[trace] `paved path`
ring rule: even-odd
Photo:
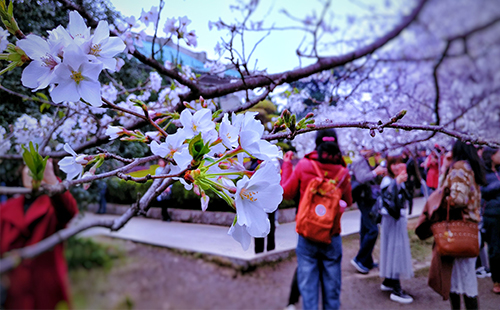
[[[288,256],[295,249],[297,242],[297,235],[295,231],[295,222],[282,224],[277,227],[275,236],[276,244],[276,251],[255,254],[253,250],[253,240],[247,252],[243,250],[240,244],[227,234],[229,227],[201,224],[174,222],[164,222],[159,220],[140,217],[134,217],[123,228],[116,232],[112,232],[104,228],[93,228],[83,232],[78,236],[87,236],[104,235],[164,247],[203,254],[227,260],[239,266],[246,266],[255,264],[261,261],[274,260]],[[342,236],[348,235],[359,232],[360,213],[357,209],[343,213],[341,220]],[[118,215],[99,215],[91,213],[86,213],[81,217],[75,220],[71,225],[78,225],[92,221],[98,218],[116,218]],[[413,214],[409,218],[418,217],[422,210],[425,202],[424,197],[414,198]]]

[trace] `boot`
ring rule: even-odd
[[[464,300],[465,306],[467,310],[475,310],[479,309],[478,304],[478,296],[470,297],[464,295]]]
[[[460,294],[452,293],[449,294],[450,299],[451,309],[454,310],[460,310],[461,307]]]

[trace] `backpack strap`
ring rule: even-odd
[[[341,168],[337,174],[334,179],[337,181],[338,181],[337,186],[338,188],[342,184],[346,177],[349,173],[349,170],[346,168]],[[338,177],[342,174],[343,174],[339,182],[338,179],[339,181]]]
[[[322,178],[323,176],[324,178],[324,175],[319,168],[315,160],[310,160],[317,175]]]
[[[336,186],[339,187],[341,185],[348,173],[348,169],[346,168],[340,168],[338,172],[333,179],[337,182]],[[310,160],[313,166],[316,173],[319,177],[324,177],[315,160]],[[340,182],[338,178],[343,172],[343,175],[341,179],[340,178]]]

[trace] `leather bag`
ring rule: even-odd
[[[435,213],[441,205],[443,209],[446,209],[446,198],[449,194],[449,188],[439,188],[431,193],[427,200],[422,212],[419,218],[415,231],[420,240],[424,240],[433,236],[431,228],[432,224],[438,221],[436,217]]]
[[[478,224],[474,222],[463,220],[449,220],[450,208],[450,204],[448,199],[446,199],[447,216],[445,221],[437,222],[431,225],[431,228],[438,253],[442,256],[461,257],[461,258],[476,257],[479,255],[479,235]]]

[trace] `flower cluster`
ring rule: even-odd
[[[82,99],[94,106],[101,106],[101,86],[98,80],[99,75],[103,69],[115,71],[117,64],[116,55],[124,51],[125,45],[120,38],[109,36],[109,27],[107,21],[100,21],[93,35],[83,19],[76,11],[69,13],[69,23],[67,28],[60,26],[50,31],[47,39],[31,34],[24,39],[17,41],[17,46],[24,51],[31,60],[30,64],[23,70],[21,82],[24,86],[36,90],[45,88],[52,84],[56,85],[50,91],[51,99],[57,103],[65,101],[75,102]]]
[[[209,108],[201,108],[193,114],[189,109],[183,110],[180,115],[181,128],[174,134],[168,135],[163,142],[151,141],[150,148],[152,153],[169,160],[170,175],[184,184],[186,190],[193,190],[200,196],[202,210],[206,210],[209,200],[207,190],[214,192],[236,210],[236,218],[228,233],[247,250],[252,237],[263,237],[269,233],[270,224],[266,213],[275,211],[282,199],[283,190],[279,184],[280,178],[279,170],[275,164],[277,158],[281,158],[282,154],[278,147],[263,139],[264,126],[255,117],[257,112],[248,112],[244,114],[225,114],[218,125],[212,120],[215,116]],[[139,138],[139,133],[129,131],[119,126],[109,126],[106,132],[112,140],[123,136],[127,139]],[[77,167],[77,157],[74,153],[67,161],[72,163],[73,167]],[[259,162],[257,168],[247,170],[246,165]]]
[[[185,16],[184,17],[174,18],[168,18],[165,24],[163,29],[166,34],[170,36],[177,36],[179,40],[184,39],[187,45],[197,47],[197,37],[194,30],[188,31],[187,27],[192,21]]]

